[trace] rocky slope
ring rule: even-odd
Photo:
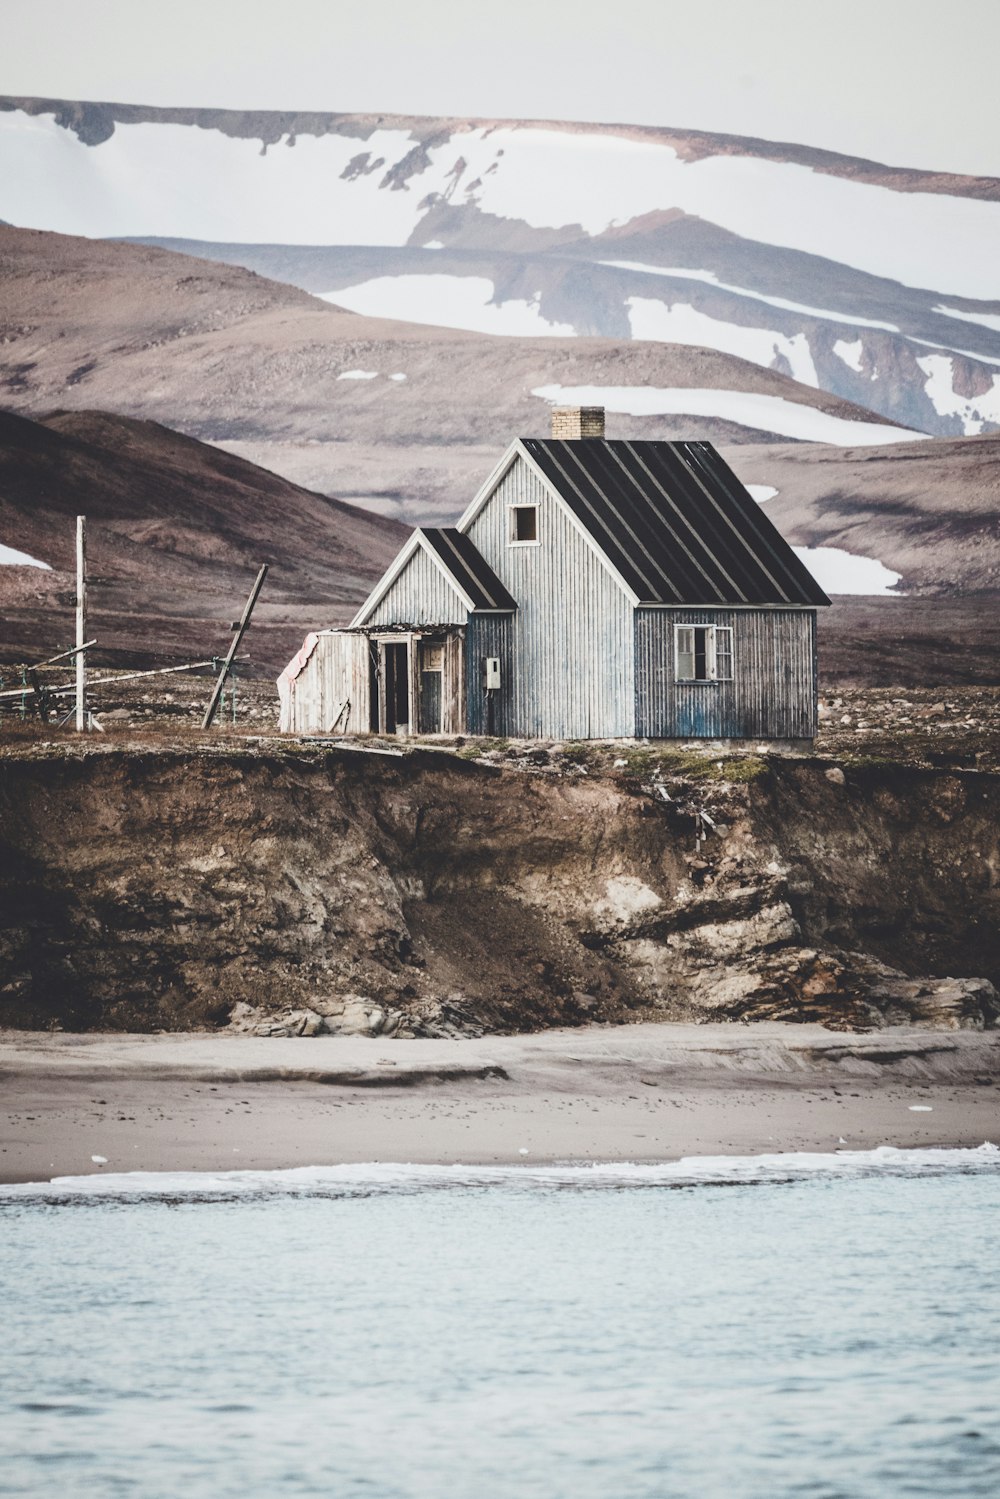
[[[186,657],[203,658],[228,648],[229,628],[262,561],[271,569],[247,644],[259,667],[274,675],[298,647],[306,629],[343,620],[392,559],[407,532],[399,524],[306,490],[249,463],[153,423],[87,410],[55,412],[36,422],[0,410],[0,540],[46,566],[0,566],[3,658],[23,654],[36,661],[72,643],[75,593],[75,515],[87,515],[91,634],[101,642],[95,661],[144,665]]]
[[[658,344],[571,338],[501,338],[359,316],[248,271],[153,249],[0,227],[0,402],[29,415],[60,407],[105,409],[159,421],[227,448],[292,480],[409,520],[451,519],[463,509],[513,435],[546,432],[550,404],[575,387],[656,388],[679,392],[680,411],[672,416],[615,416],[615,434],[741,441],[788,435],[787,425],[853,442],[904,440],[907,433],[887,428],[867,411],[727,354]],[[716,414],[684,415],[687,390],[694,413],[706,387],[752,403],[750,413],[722,405]]]
[[[250,741],[214,751],[115,749],[7,753],[0,767],[2,970],[0,1025],[150,1029],[233,1024],[256,1031],[445,1034],[630,1018],[811,1019],[844,1029],[911,1021],[947,1027],[980,1026],[996,1019],[1000,952],[998,888],[1000,779],[988,772],[933,771],[880,763],[695,756],[624,749],[610,774],[599,774],[584,756],[557,774],[544,747],[514,770],[428,751],[382,753]]]
[[[679,130],[547,122],[167,109],[9,97],[0,101],[0,216],[14,223],[95,237],[138,237],[257,270],[372,315],[500,333],[564,334],[684,343],[737,355],[874,410],[892,421],[949,437],[1000,427],[1000,311],[994,266],[1000,211],[998,180],[911,171],[799,146]]]

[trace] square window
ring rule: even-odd
[[[511,507],[511,529],[510,538],[513,543],[535,543],[538,539],[538,507],[533,505],[519,505]]]
[[[731,681],[733,676],[733,628],[702,625],[675,627],[675,679],[680,682],[700,682]]]

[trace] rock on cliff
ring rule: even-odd
[[[1000,962],[1000,778],[991,774],[858,764],[832,777],[818,760],[732,757],[698,777],[622,762],[616,776],[504,769],[429,750],[397,755],[254,742],[226,752],[117,749],[4,758],[0,790],[0,1025],[148,1030],[232,1025],[271,1033],[451,1034],[635,1018],[816,1020],[845,1029],[911,1022],[957,1028],[993,1024]]]

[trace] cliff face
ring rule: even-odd
[[[272,745],[220,752],[108,749],[49,758],[8,756],[0,769],[0,1025],[148,1030],[227,1025],[271,1033],[333,1030],[406,1035],[527,1029],[599,1018],[818,1019],[842,1029],[914,1021],[951,1027],[991,1024],[998,1012],[994,982],[1000,977],[1000,776],[982,772],[939,772],[885,765],[836,769],[815,760],[732,760],[694,778],[655,764],[629,764],[616,776],[501,769],[430,751],[393,755]]]

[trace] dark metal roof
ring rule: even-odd
[[[827,605],[830,600],[710,443],[696,442],[522,439],[522,446],[642,603],[670,605],[763,604]]]
[[[515,601],[477,549],[469,537],[454,528],[422,528],[422,535],[455,581],[472,600],[474,611],[511,611],[517,608]]]

